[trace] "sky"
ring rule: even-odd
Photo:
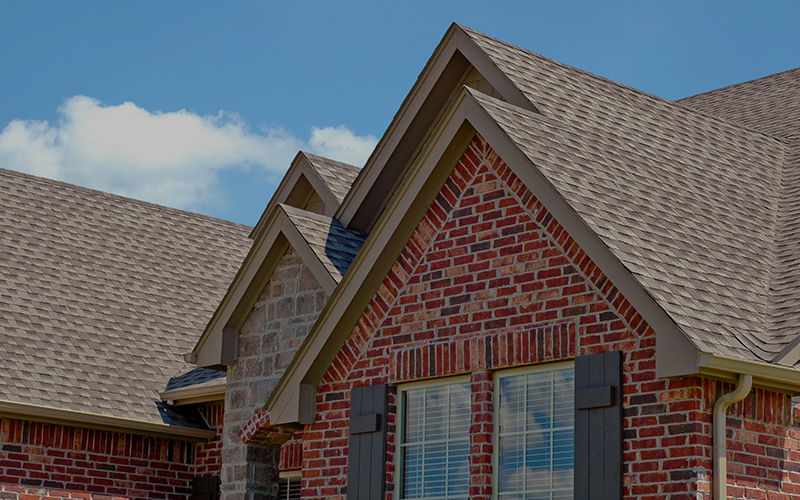
[[[305,150],[362,166],[451,22],[457,22],[532,51],[671,100],[800,66],[800,2],[704,1],[699,0],[574,2],[429,1],[378,2],[374,1],[144,1],[129,2],[0,1],[0,166],[252,225],[256,222],[298,150]]]

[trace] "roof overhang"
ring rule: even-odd
[[[216,437],[216,431],[212,430],[175,426],[162,423],[149,422],[61,409],[51,407],[7,401],[0,401],[0,416],[12,418],[83,427],[122,432],[192,440],[208,440]]]
[[[220,377],[215,379],[200,383],[165,391],[159,393],[161,400],[165,402],[171,402],[172,405],[181,405],[219,401],[224,400],[226,387],[226,377]]]
[[[187,360],[205,368],[221,369],[234,363],[238,355],[238,331],[244,323],[259,295],[270,279],[281,258],[291,245],[328,295],[332,294],[338,284],[291,221],[286,213],[280,205],[276,205],[265,222],[263,228],[257,235],[252,247],[193,350],[186,356]]]
[[[513,142],[474,97],[471,91],[464,88],[453,99],[435,130],[431,133],[378,220],[361,250],[266,403],[273,423],[311,423],[314,419],[315,389],[403,247],[475,133],[480,134],[565,229],[656,332],[656,373],[659,378],[703,374],[727,378],[744,369],[760,372],[755,378],[764,386],[792,392],[800,391],[800,371],[761,363],[734,362],[702,353],[598,236],[572,208],[557,190]]]

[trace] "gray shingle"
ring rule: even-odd
[[[335,219],[281,204],[280,208],[284,211],[337,283],[340,281],[360,249],[366,237],[363,233],[345,228]]]
[[[340,204],[361,170],[361,168],[342,162],[305,152],[303,152],[311,165],[318,172]]]
[[[793,306],[800,301],[797,238],[789,234],[791,221],[796,221],[799,179],[789,176],[800,164],[786,156],[790,153],[785,140],[747,129],[550,60],[464,28],[502,70],[525,94],[542,114],[531,112],[473,91],[478,101],[622,262],[703,351],[747,359],[773,360],[800,330],[800,312]],[[782,305],[781,331],[777,332],[777,303]],[[773,293],[779,282],[784,289],[779,300]],[[773,259],[781,247],[789,255]]]
[[[0,169],[0,343],[4,351],[0,363],[3,375],[0,394],[2,400],[160,423],[166,414],[156,404],[158,394],[175,372],[194,368],[183,361],[182,354],[189,352],[228,286],[251,243],[245,226],[45,179]]]

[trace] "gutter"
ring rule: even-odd
[[[217,401],[221,401],[225,400],[226,380],[224,376],[206,382],[165,391],[159,393],[160,399],[170,405],[181,405]]]
[[[727,499],[727,435],[726,412],[730,405],[742,400],[749,394],[752,388],[753,376],[749,374],[741,374],[736,388],[731,392],[723,395],[718,398],[714,406],[713,413],[713,500]]]
[[[214,438],[216,434],[215,430],[201,429],[169,425],[164,423],[149,422],[118,417],[100,415],[84,412],[60,409],[51,407],[0,400],[0,416],[74,426],[79,426],[121,432],[152,435],[162,437],[196,440],[208,440]]]

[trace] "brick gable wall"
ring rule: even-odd
[[[473,394],[470,469],[470,491],[473,498],[491,498],[493,437],[491,371],[610,350],[624,351],[624,491],[627,498],[710,498],[711,410],[720,384],[699,377],[662,381],[655,377],[655,333],[570,236],[481,138],[475,137],[391,269],[318,387],[315,424],[307,426],[303,441],[303,498],[343,498],[345,493],[350,389],[356,386],[407,381],[470,373]],[[756,399],[771,409],[732,422],[732,447],[747,446],[729,462],[733,480],[747,495],[759,488],[792,491],[797,478],[786,472],[778,479],[775,472],[798,467],[796,451],[787,451],[778,442],[796,445],[795,431],[785,419],[768,426],[775,414],[788,415],[788,397],[761,391],[729,411],[737,416]],[[393,491],[396,405],[394,393],[390,392],[386,484],[388,499]],[[750,447],[734,441],[742,434],[753,443]]]

